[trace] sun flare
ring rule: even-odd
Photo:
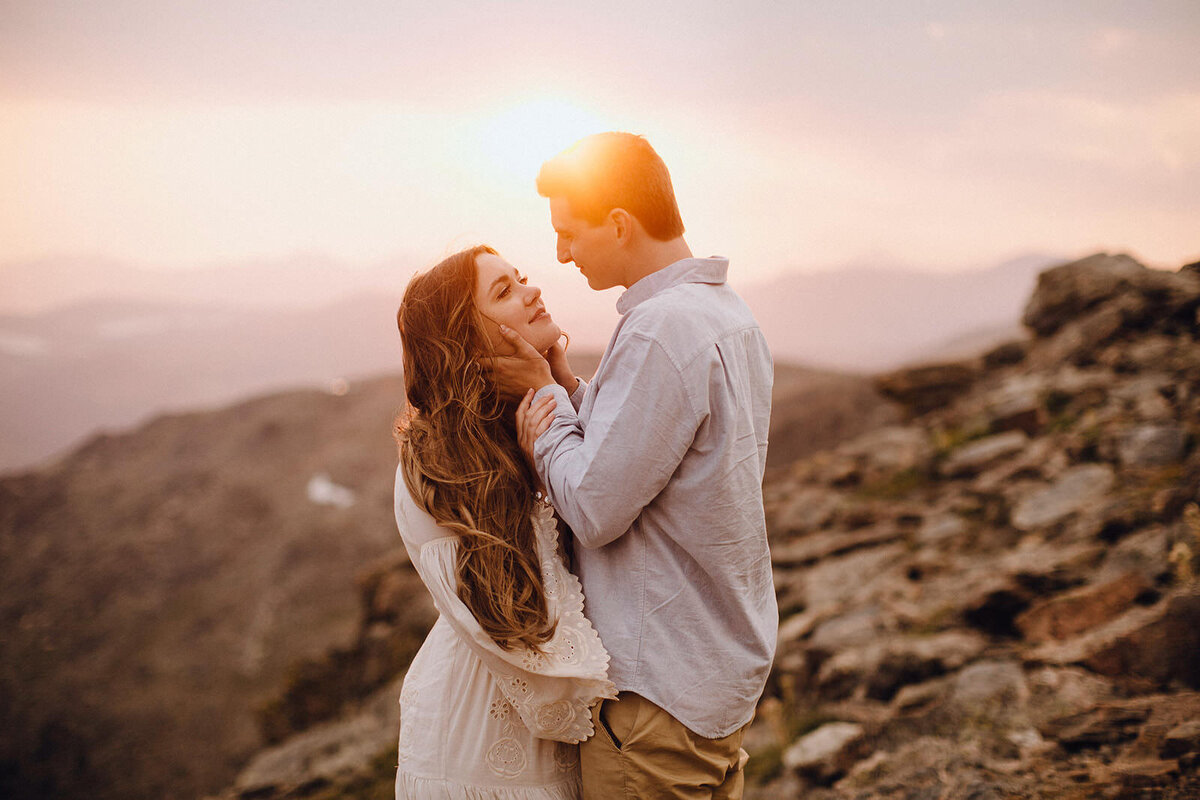
[[[571,100],[555,97],[541,97],[521,101],[489,113],[480,120],[477,127],[478,147],[474,155],[485,169],[496,172],[498,178],[519,180],[523,187],[529,185],[542,163],[584,136],[613,128],[612,122]]]

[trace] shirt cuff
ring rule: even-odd
[[[577,376],[577,385],[574,392],[570,393],[569,399],[574,409],[578,412],[588,385],[587,381]]]
[[[571,403],[571,398],[560,384],[556,383],[550,383],[537,390],[531,402],[535,401],[548,394],[553,394],[560,408],[564,407]]]

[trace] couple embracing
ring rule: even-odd
[[[410,282],[398,312],[408,409],[397,425],[400,455],[395,498],[396,521],[409,556],[432,596],[440,617],[410,667],[402,686],[397,798],[552,800],[575,798],[740,798],[746,754],[741,743],[766,680],[775,649],[777,614],[762,503],[772,372],[771,354],[747,306],[726,283],[727,260],[691,256],[666,165],[643,138],[619,132],[590,136],[542,166],[537,191],[548,199],[560,263],[574,262],[595,291],[623,285],[617,326],[591,382],[573,376],[558,328],[535,287],[491,248],[480,246],[452,256]]]

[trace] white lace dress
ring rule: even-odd
[[[592,734],[591,704],[617,694],[607,675],[609,657],[594,629],[583,614],[583,596],[578,579],[566,569],[558,549],[558,535],[549,505],[539,504],[534,523],[549,613],[557,622],[556,632],[541,653],[526,649],[507,651],[496,645],[457,596],[455,564],[459,540],[414,503],[398,473],[395,503],[397,523],[411,560],[431,594],[440,616],[408,669],[402,688],[396,797],[447,800],[576,800],[581,796],[577,744]]]

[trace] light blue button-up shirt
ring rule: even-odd
[[[576,566],[586,597],[586,611],[611,655],[610,676],[619,690],[633,691],[653,701],[701,737],[716,738],[730,734],[751,719],[774,657],[778,619],[762,500],[773,369],[767,345],[748,307],[726,283],[728,260],[688,258],[635,282],[620,298],[616,307],[622,315],[591,384],[581,384],[571,397],[557,384],[541,388],[537,396],[553,393],[558,400],[555,420],[535,443],[535,465],[553,504],[577,537]]]

